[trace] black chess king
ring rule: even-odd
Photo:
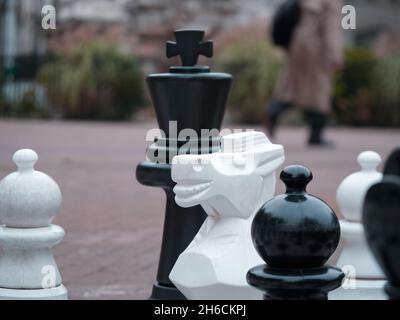
[[[177,30],[175,34],[176,42],[168,41],[166,46],[168,58],[180,55],[182,66],[172,66],[169,73],[152,74],[148,76],[147,80],[157,117],[158,125],[165,135],[156,139],[147,151],[147,160],[139,164],[136,171],[137,180],[144,185],[163,188],[166,193],[166,204],[164,228],[157,279],[153,287],[151,299],[185,299],[170,281],[169,275],[178,257],[194,238],[205,219],[206,215],[200,206],[189,208],[182,208],[176,205],[173,191],[174,183],[171,179],[171,162],[174,155],[185,153],[210,153],[220,150],[219,136],[215,131],[220,129],[232,80],[232,76],[228,74],[211,72],[209,67],[198,65],[197,60],[200,55],[212,58],[213,52],[213,45],[211,41],[203,41],[204,31],[198,30]],[[197,133],[197,139],[182,137],[178,134],[184,129],[190,129]],[[170,132],[171,122],[175,122],[178,135],[174,132]],[[209,136],[204,136],[204,131],[210,132]]]

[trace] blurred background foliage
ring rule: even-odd
[[[4,92],[0,92],[0,116],[4,117],[27,118],[50,118],[49,110],[37,101],[37,93],[34,89],[30,90],[29,89],[20,94],[18,100],[12,101],[8,101],[5,97]]]
[[[239,1],[189,0],[185,1],[167,0],[141,1],[132,0],[118,1],[57,0],[57,29],[44,31],[38,22],[43,18],[41,1],[21,0],[0,2],[0,117],[27,117],[106,120],[154,119],[154,114],[144,81],[144,76],[150,73],[166,71],[174,61],[165,58],[165,41],[173,39],[173,29],[199,27],[207,29],[207,38],[215,41],[216,53],[212,60],[202,59],[201,63],[216,63],[215,69],[233,74],[235,78],[231,92],[226,120],[244,123],[260,123],[281,69],[285,62],[285,54],[271,45],[268,38],[270,17],[281,0],[257,0]],[[333,122],[339,125],[374,126],[400,126],[400,26],[398,16],[400,1],[347,0],[357,7],[357,29],[345,32],[347,46],[345,67],[336,75],[333,100]],[[283,118],[285,124],[298,124],[302,122],[301,113],[294,109]],[[82,15],[82,5],[87,8]]]
[[[37,72],[37,84],[42,89],[32,88],[24,89],[18,100],[10,102],[3,97],[4,90],[0,92],[0,112],[1,116],[24,117],[61,117],[67,119],[113,120],[128,120],[134,118],[140,108],[151,109],[140,65],[134,57],[120,53],[116,46],[100,41],[93,41],[85,44],[76,45],[69,50],[49,57]],[[343,69],[337,73],[334,86],[333,105],[333,121],[338,125],[365,126],[385,126],[389,127],[400,126],[400,53],[378,56],[366,47],[352,47],[345,50],[345,63]],[[229,112],[233,121],[252,124],[260,123],[280,72],[285,64],[285,54],[271,45],[264,39],[250,38],[246,40],[242,38],[223,45],[215,59],[216,69],[230,73],[235,77],[229,100]],[[294,110],[284,118],[284,124],[295,125],[302,122],[301,114]],[[5,75],[0,74],[0,87],[4,81]]]
[[[383,125],[400,126],[400,54],[396,55],[392,55],[378,61],[377,67],[374,71],[374,82],[373,82],[375,93],[375,104],[377,111],[379,121],[378,125]]]
[[[218,68],[226,72],[231,73],[234,77],[233,87],[230,94],[229,106],[234,120],[238,122],[251,123],[255,123],[259,122],[264,112],[266,103],[271,96],[284,61],[283,54],[279,51],[271,46],[267,41],[251,39],[238,42],[225,46],[216,58]]]
[[[345,63],[344,68],[336,77],[333,101],[335,121],[339,124],[351,125],[358,126],[400,126],[400,54],[383,57],[377,57],[369,50],[365,48],[348,48],[345,53]]]
[[[72,49],[51,57],[38,69],[37,80],[44,93],[38,97],[38,90],[24,90],[22,98],[10,104],[5,101],[3,91],[0,92],[0,115],[18,117],[60,117],[69,119],[116,120],[131,120],[141,107],[151,108],[144,82],[144,76],[138,63],[134,57],[121,54],[112,44],[96,41],[85,44],[76,45]],[[344,68],[336,75],[333,99],[333,121],[339,125],[364,126],[400,126],[400,54],[377,57],[370,49],[363,47],[346,48]],[[229,112],[234,122],[247,123],[260,123],[280,72],[285,62],[285,54],[271,45],[266,40],[241,38],[225,45],[220,49],[215,59],[216,69],[233,74],[234,81],[229,100]],[[294,110],[286,116],[285,123],[291,125],[299,124],[302,120],[300,114]],[[6,76],[0,72],[0,86]]]
[[[400,126],[400,54],[393,54],[389,56],[379,57],[374,54],[372,50],[362,47],[346,48],[344,69],[338,72],[334,83],[333,108],[333,121],[339,125],[364,126]],[[285,58],[283,53],[269,45],[267,41],[242,40],[225,47],[217,58],[218,69],[234,74],[234,82],[229,101],[229,107],[235,121],[245,123],[260,123],[280,72],[285,62]],[[291,125],[299,124],[302,120],[299,112],[292,110],[284,119],[285,123]]]
[[[70,119],[117,120],[126,120],[131,118],[135,111],[145,103],[143,79],[140,69],[135,59],[121,54],[112,46],[102,42],[93,42],[88,44],[76,46],[71,50],[54,57],[52,61],[44,64],[38,73],[38,81],[45,87],[50,104],[65,118]]]
[[[1,55],[0,60],[0,116],[11,117],[20,117],[43,118],[49,117],[48,109],[45,107],[44,92],[37,83],[27,80],[26,76],[35,76],[36,72],[35,67],[39,63],[36,56],[23,57],[14,62],[14,65],[10,65],[8,68],[4,66],[3,58]]]

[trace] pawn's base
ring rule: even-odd
[[[295,269],[273,268],[266,265],[263,265],[252,268],[247,275],[247,280],[249,284],[264,292],[264,300],[327,300],[329,292],[339,287],[344,277],[344,273],[340,269],[329,266],[325,266],[317,268]]]
[[[56,287],[47,289],[31,289],[27,290],[23,289],[12,289],[0,288],[0,300],[68,300],[68,293],[66,288],[62,285]]]
[[[175,287],[167,286],[165,286],[159,283],[155,283],[153,286],[152,293],[149,299],[152,300],[187,300],[183,294]]]

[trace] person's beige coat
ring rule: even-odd
[[[342,64],[343,54],[341,19],[342,0],[300,0],[302,8],[302,15],[300,23],[296,27],[288,53],[288,59],[287,64],[278,82],[275,92],[275,98],[286,102],[290,102],[304,109],[326,113],[330,112],[332,87],[332,78],[335,68]]]

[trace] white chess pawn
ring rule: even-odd
[[[352,174],[345,178],[339,186],[337,190],[337,204],[344,218],[340,221],[341,231],[341,238],[337,253],[334,258],[336,266],[341,268],[346,272],[346,277],[343,288],[347,291],[338,290],[336,298],[353,298],[368,299],[383,298],[381,292],[384,276],[378,264],[372,254],[366,241],[362,221],[362,213],[364,201],[366,193],[371,186],[382,179],[382,174],[376,170],[381,162],[381,158],[378,153],[371,151],[365,151],[358,156],[357,161],[361,167],[360,171]],[[352,290],[360,290],[358,293]]]
[[[0,256],[0,299],[67,299],[67,290],[62,284],[61,277],[52,253],[52,247],[59,243],[64,237],[64,231],[61,227],[51,224],[59,209],[61,202],[61,192],[56,182],[46,174],[35,170],[34,166],[38,159],[37,155],[32,149],[21,149],[14,154],[13,159],[19,170],[10,174],[0,181],[0,221],[4,225],[0,227],[0,246],[3,252]]]
[[[262,299],[261,293],[247,284],[246,275],[249,269],[263,263],[253,245],[251,235],[251,224],[256,213],[262,205],[274,195],[276,179],[275,171],[284,161],[283,146],[272,144],[262,132],[247,132],[223,136],[221,151],[215,153],[202,155],[181,155],[174,157],[172,165],[172,178],[177,184],[174,189],[176,203],[183,207],[201,205],[208,216],[195,238],[185,251],[180,255],[170,274],[171,282],[189,299]]]

